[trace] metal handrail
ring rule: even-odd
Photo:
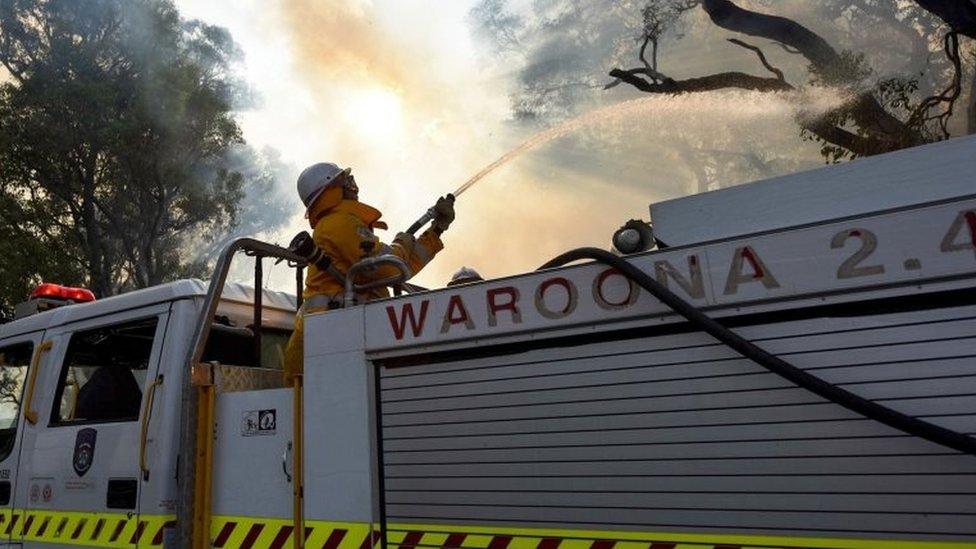
[[[198,401],[190,373],[194,366],[200,364],[233,258],[239,252],[244,252],[260,260],[267,257],[285,260],[303,269],[308,263],[306,259],[284,248],[249,238],[240,238],[231,242],[221,253],[217,261],[194,331],[184,364],[184,374],[181,381],[181,429],[179,463],[180,470],[177,515],[178,545],[182,547],[192,546],[194,517],[194,487],[196,483],[195,459],[197,448]],[[356,293],[382,286],[400,286],[413,276],[411,270],[401,258],[387,253],[365,259],[353,265],[347,273],[346,289],[347,305],[354,304]],[[361,284],[354,284],[355,275],[365,269],[381,265],[394,265],[399,271],[399,275]],[[209,536],[209,532],[203,532],[202,536]],[[258,287],[254,290],[259,293],[262,288]]]
[[[148,467],[147,458],[148,430],[153,411],[156,389],[164,383],[164,375],[160,374],[152,381],[147,389],[148,394],[145,400],[142,416],[142,420],[140,434],[140,455],[139,460],[141,473],[144,481],[148,481],[150,472]],[[75,394],[77,395],[77,389]]]
[[[293,549],[300,549],[304,547],[305,538],[296,534],[305,532],[304,519],[304,467],[303,454],[304,450],[303,401],[303,374],[296,374],[293,378],[293,437],[294,447],[292,467],[293,531]]]
[[[28,376],[28,381],[26,395],[24,399],[24,415],[26,420],[33,425],[37,423],[38,419],[38,412],[33,409],[33,400],[38,372],[43,354],[50,351],[53,346],[53,341],[49,340],[41,343],[36,350],[32,362]]]
[[[204,350],[233,258],[240,251],[259,258],[269,257],[286,260],[300,266],[306,266],[306,260],[284,248],[249,238],[240,238],[231,242],[221,253],[217,261],[196,325],[184,365],[181,387],[181,433],[179,463],[180,472],[177,516],[178,546],[191,547],[193,528],[193,515],[195,477],[194,462],[196,442],[197,401],[190,374],[191,369],[201,361]],[[255,292],[261,292],[262,288],[255,288]]]
[[[373,288],[398,286],[404,283],[412,277],[412,272],[404,260],[397,256],[390,254],[383,254],[363,259],[353,265],[347,270],[344,299],[344,304],[347,306],[355,304],[356,294]],[[355,284],[356,275],[364,270],[378,267],[383,265],[392,265],[398,269],[399,274],[382,279],[361,284]]]

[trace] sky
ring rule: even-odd
[[[254,146],[275,148],[296,175],[307,164],[326,160],[351,167],[360,187],[360,199],[380,209],[391,228],[384,240],[408,226],[435,201],[542,128],[513,124],[510,97],[518,78],[472,30],[468,15],[474,2],[466,0],[276,0],[176,0],[182,15],[228,28],[244,53],[240,69],[259,101],[239,116],[245,139]],[[486,279],[529,271],[561,252],[579,246],[608,247],[612,231],[631,218],[647,219],[649,203],[700,191],[702,178],[717,179],[695,156],[736,143],[737,150],[789,152],[761,158],[772,175],[818,166],[822,161],[816,149],[801,142],[793,120],[797,98],[738,92],[732,110],[727,99],[705,94],[675,98],[645,96],[620,86],[599,95],[597,110],[557,138],[528,151],[486,177],[457,201],[457,221],[444,236],[446,249],[413,281],[429,287],[441,287],[461,265],[476,268]],[[717,65],[740,64],[756,73],[755,58],[724,43],[725,35],[710,28],[702,32],[699,51],[685,51],[674,71],[699,73]],[[292,180],[279,182],[294,199],[294,213],[270,239],[286,243],[295,232],[308,229]],[[751,175],[747,171],[717,175],[724,184],[740,183]],[[272,273],[271,285],[291,289],[290,273]],[[808,103],[830,106],[836,97],[805,98]],[[789,0],[780,4],[787,11],[803,4]],[[784,62],[785,53],[769,51],[770,58]],[[712,47],[724,53],[704,55]]]

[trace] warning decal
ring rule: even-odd
[[[245,411],[242,415],[241,434],[246,437],[249,436],[274,435],[276,432],[276,409],[266,409],[262,410],[253,410]]]

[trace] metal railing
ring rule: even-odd
[[[235,255],[240,251],[255,258],[254,336],[256,340],[260,341],[263,275],[262,259],[274,258],[288,261],[296,267],[297,302],[296,309],[300,308],[303,285],[302,273],[306,263],[304,259],[284,248],[249,238],[239,238],[230,243],[219,256],[196,325],[184,365],[181,383],[180,448],[179,454],[177,527],[179,547],[209,546],[209,524],[198,524],[209,515],[209,508],[200,514],[196,508],[210,499],[198,500],[198,488],[210,483],[209,478],[197,479],[197,462],[199,410],[200,397],[196,389],[190,372],[201,362],[231,265]],[[212,391],[205,390],[204,402],[212,402]],[[254,347],[260,361],[260,342]],[[210,416],[213,410],[205,410],[205,415]],[[209,471],[202,472],[209,477]],[[207,417],[210,422],[214,419]]]
[[[306,259],[285,248],[249,238],[239,238],[228,245],[218,258],[199,314],[185,361],[181,383],[181,428],[179,453],[177,526],[179,547],[209,547],[210,525],[210,487],[213,450],[211,443],[215,398],[213,366],[201,364],[220,300],[234,256],[239,252],[255,258],[254,277],[255,286],[253,326],[256,360],[260,361],[262,309],[263,259],[270,258],[286,261],[296,268],[296,312],[302,309],[303,270],[308,264]],[[345,278],[345,306],[356,304],[356,294],[385,286],[416,291],[420,288],[405,283],[413,275],[406,263],[397,256],[387,254],[363,259],[351,266]],[[301,375],[295,381],[295,454],[293,468],[293,483],[295,532],[302,532],[301,468]],[[394,266],[399,274],[384,279],[355,284],[356,276],[383,266]]]
[[[357,294],[380,287],[402,287],[412,276],[411,271],[404,260],[392,254],[384,254],[366,258],[352,265],[346,274],[344,301],[345,306],[355,304]],[[397,275],[378,280],[359,284],[355,283],[356,278],[361,272],[371,269],[376,269],[385,265],[395,266],[399,271]]]

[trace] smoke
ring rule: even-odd
[[[507,109],[504,95],[474,78],[466,26],[442,24],[454,17],[463,18],[467,8],[455,5],[438,7],[438,14],[429,14],[429,5],[419,2],[341,0],[327,4],[297,0],[288,0],[281,6],[282,20],[289,34],[299,78],[312,95],[316,110],[310,113],[308,139],[317,143],[317,156],[304,158],[305,163],[326,160],[352,167],[360,184],[362,198],[381,208],[391,222],[405,226],[439,196],[453,188],[480,159],[480,152],[493,149],[497,121],[504,119]]]
[[[280,152],[267,146],[260,151],[246,145],[240,145],[229,150],[224,158],[224,168],[241,174],[245,184],[245,195],[239,205],[239,211],[236,224],[215,240],[220,242],[214,251],[218,252],[224,243],[238,237],[248,236],[272,240],[287,239],[290,235],[281,233],[284,226],[296,211],[301,211],[301,203],[291,190],[291,182],[296,179],[298,170],[293,166],[282,161]]]
[[[380,209],[393,231],[404,229],[440,196],[450,191],[482,162],[485,151],[496,151],[498,140],[508,141],[507,132],[497,123],[505,118],[508,108],[504,91],[477,78],[467,27],[462,24],[468,7],[457,3],[443,3],[434,10],[425,2],[380,0],[373,2],[342,0],[328,3],[288,0],[279,6],[282,31],[288,34],[298,93],[308,94],[310,105],[299,133],[308,151],[297,159],[300,164],[329,160],[352,168],[360,187],[361,200]],[[457,267],[457,259],[443,256],[422,273],[418,283],[439,284]],[[301,218],[292,221],[294,230],[309,228]],[[479,215],[474,211],[467,222],[477,224]],[[447,237],[449,251],[461,249]],[[393,234],[382,234],[383,239],[390,240]]]
[[[374,84],[397,87],[405,80],[405,60],[401,58],[400,51],[375,21],[374,5],[364,0],[331,0],[327,2],[317,2],[309,0],[286,0],[282,5],[283,18],[290,31],[296,52],[302,59],[303,69],[316,75],[324,80],[369,82]]]

